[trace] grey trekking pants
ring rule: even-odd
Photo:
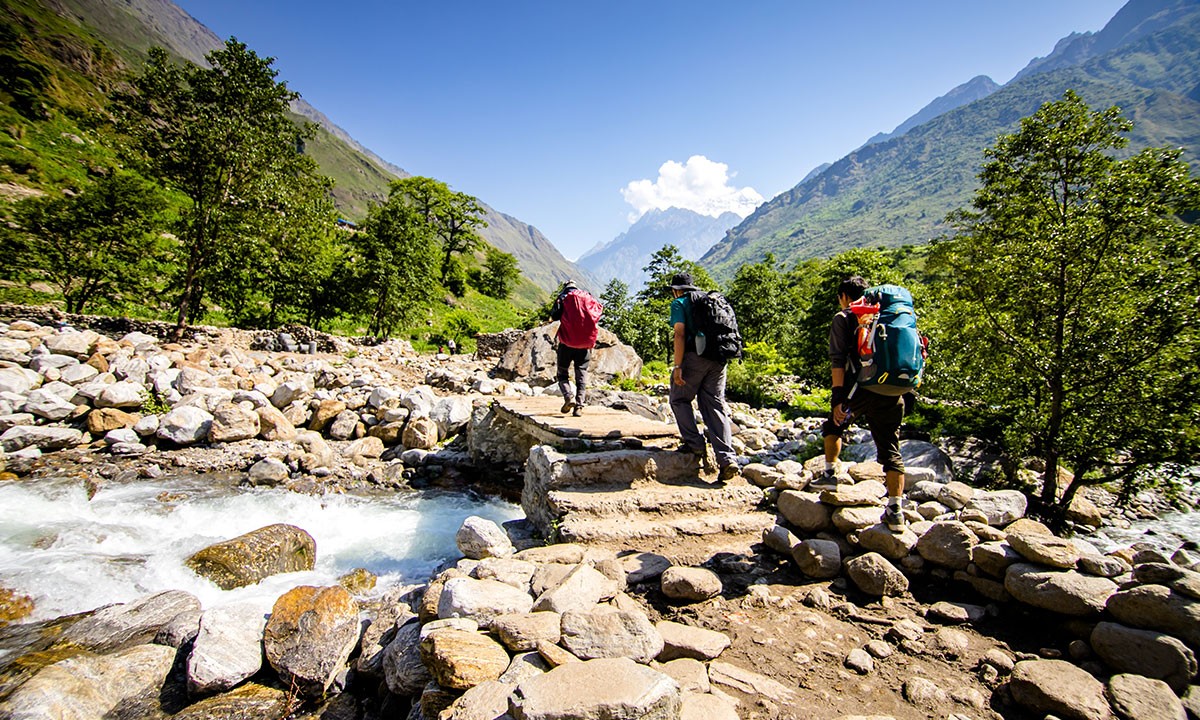
[[[670,383],[669,400],[683,443],[700,451],[705,447],[705,435],[712,445],[718,465],[722,467],[736,463],[736,457],[731,444],[732,432],[728,409],[725,402],[726,366],[725,362],[710,360],[688,350],[684,356],[682,366],[683,386]],[[700,434],[692,407],[693,399],[697,402],[705,427],[705,434]]]

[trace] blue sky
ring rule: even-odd
[[[436,178],[540,229],[570,260],[621,233],[647,208],[673,205],[716,214],[728,208],[746,214],[760,201],[792,188],[815,166],[838,159],[876,133],[889,131],[936,97],[980,74],[1002,83],[1071,32],[1099,31],[1125,0],[830,0],[824,3],[799,0],[606,0],[427,1],[175,0],[223,39],[234,35],[261,55],[274,56],[282,79],[366,147],[411,173]]]

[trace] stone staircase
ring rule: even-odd
[[[761,538],[762,532],[775,524],[775,513],[762,509],[763,491],[739,477],[727,483],[717,483],[714,471],[707,470],[696,460],[665,449],[629,449],[567,454],[544,445],[532,448],[527,464],[522,504],[528,518],[544,536],[566,541],[623,549],[630,548],[678,556],[687,554],[689,546],[743,551]]]

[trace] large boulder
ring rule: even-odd
[[[964,570],[971,561],[972,551],[978,542],[978,538],[967,526],[960,522],[939,522],[933,524],[920,538],[916,545],[917,552],[927,561],[957,570]]]
[[[1028,563],[1017,563],[1009,566],[1005,574],[1004,587],[1015,599],[1038,608],[1073,616],[1087,616],[1103,612],[1109,599],[1117,590],[1116,584],[1108,579],[1065,570],[1051,569]]]
[[[664,639],[644,612],[633,610],[622,610],[608,606],[596,606],[588,610],[574,610],[563,613],[561,620],[561,644],[574,655],[582,659],[626,657],[641,663],[647,663],[659,655],[664,647]]]
[[[517,720],[605,720],[612,718],[637,718],[641,720],[678,720],[681,716],[681,692],[678,684],[667,675],[626,658],[606,658],[566,664],[521,683],[509,699],[509,713]]]
[[[1176,638],[1157,631],[1132,628],[1114,622],[1099,622],[1092,632],[1089,640],[1093,650],[1107,665],[1120,672],[1136,674],[1165,681],[1177,693],[1182,694],[1198,671],[1197,661],[1194,652]]]
[[[157,695],[174,663],[176,650],[162,645],[144,644],[109,655],[84,654],[67,658],[42,669],[13,692],[0,706],[0,716],[10,720],[43,720],[47,718],[79,719],[112,717],[117,710],[130,711],[134,701],[152,695]]]
[[[256,583],[266,577],[280,573],[312,570],[315,565],[316,545],[312,536],[300,528],[285,524],[275,524],[255,530],[233,539],[212,545],[197,552],[186,560],[186,565],[198,574],[211,580],[223,589],[228,590]]]
[[[255,674],[263,667],[263,631],[266,624],[266,612],[256,604],[242,602],[217,606],[204,611],[199,624],[199,630],[187,660],[187,684],[189,692],[195,695],[206,695],[229,690]]]
[[[484,682],[496,680],[508,667],[510,659],[505,648],[489,636],[480,633],[450,628],[434,630],[420,641],[421,657],[435,680],[440,686],[454,690],[465,690]]]
[[[204,409],[194,406],[177,406],[165,414],[160,418],[159,426],[155,434],[160,438],[181,445],[189,445],[207,440],[214,417]]]
[[[846,573],[856,586],[865,593],[876,596],[898,596],[907,592],[909,585],[907,577],[885,558],[877,553],[871,552],[854,558],[844,563]]]
[[[1106,697],[1104,684],[1073,664],[1060,660],[1029,660],[1016,663],[1009,686],[1013,699],[1020,705],[1037,713],[1038,717],[1052,715],[1068,720],[1112,720],[1113,715]]]
[[[1107,690],[1111,704],[1117,715],[1124,720],[1187,720],[1187,715],[1183,704],[1169,686],[1163,681],[1134,674],[1117,674],[1110,679]]]
[[[263,635],[263,645],[266,658],[286,685],[298,688],[301,693],[309,697],[320,697],[329,689],[338,674],[345,669],[348,658],[358,643],[360,631],[357,603],[343,587],[336,585],[327,587],[299,586],[285,593],[276,600]]]
[[[493,619],[501,615],[530,612],[533,606],[533,598],[529,593],[495,580],[483,580],[466,577],[455,577],[446,581],[437,599],[437,614],[439,618],[463,617],[473,619],[480,628],[489,628]]]
[[[1121,623],[1129,626],[1166,632],[1182,640],[1195,650],[1200,648],[1200,602],[1177,592],[1166,586],[1153,584],[1140,586],[1117,592],[1107,599],[1107,611]]]
[[[16,425],[5,431],[0,437],[0,448],[9,453],[32,447],[45,451],[52,450],[57,450],[84,443],[84,434],[79,430],[68,427]]]
[[[129,603],[111,605],[100,609],[72,625],[63,635],[63,641],[96,652],[106,652],[154,641],[163,629],[181,616],[196,617],[200,608],[200,602],[196,597],[184,591],[175,590],[161,592],[143,597]]]
[[[554,340],[559,324],[555,322],[527,331],[510,345],[501,358],[496,368],[496,375],[511,380],[518,379],[538,381],[549,383],[555,380],[557,370]],[[642,361],[632,347],[624,344],[610,330],[599,328],[597,342],[591,357],[589,372],[596,382],[604,382],[616,377],[636,378],[641,375]]]

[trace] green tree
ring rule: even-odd
[[[1197,444],[1200,338],[1197,331],[1197,297],[1200,290],[1200,232],[1180,216],[1198,208],[1200,189],[1177,150],[1150,148],[1122,160],[1114,159],[1132,125],[1116,107],[1094,112],[1072,91],[1046,104],[988,150],[972,208],[951,215],[959,234],[935,247],[930,263],[944,283],[940,327],[953,329],[936,340],[952,369],[943,374],[943,387],[997,409],[1009,418],[1003,438],[1015,457],[1040,457],[1045,467],[1040,499],[1048,509],[1065,507],[1080,486],[1117,480],[1132,488],[1148,468],[1172,461],[1194,461]],[[1059,469],[1072,470],[1075,481],[1060,489]]]
[[[166,222],[164,197],[154,185],[133,173],[113,172],[75,194],[31,198],[18,203],[13,212],[17,226],[0,249],[10,270],[27,280],[48,282],[62,294],[67,312],[78,313],[98,303],[117,309],[126,304],[143,304],[152,298],[171,244],[162,235]]]
[[[687,273],[692,276],[694,285],[702,289],[711,290],[719,289],[717,283],[705,269],[693,261],[684,259],[675,245],[668,244],[653,254],[649,263],[641,269],[647,274],[647,279],[643,287],[637,294],[637,301],[642,302],[654,299],[671,300],[670,282],[674,274]]]
[[[413,206],[420,213],[439,239],[442,251],[441,270],[441,280],[444,285],[453,268],[452,259],[454,255],[471,251],[480,247],[483,241],[477,230],[488,226],[482,218],[484,211],[477,198],[464,193],[452,191],[447,184],[431,178],[416,176],[393,181],[391,192]]]
[[[520,276],[520,272],[517,260],[513,255],[489,246],[486,251],[484,268],[480,280],[479,290],[487,296],[499,299],[506,299],[510,294],[514,285]]]
[[[436,296],[437,288],[436,274],[438,259],[438,248],[434,234],[423,215],[404,198],[403,193],[394,187],[385,205],[371,207],[359,233],[354,234],[351,242],[353,250],[349,263],[354,267],[346,293],[356,310],[368,318],[368,332],[374,337],[385,338],[425,317]]]
[[[631,306],[628,284],[614,277],[607,284],[598,299],[605,308],[599,324],[615,334],[624,342],[629,343],[626,339],[626,327]]]
[[[162,48],[151,48],[146,70],[132,80],[132,92],[116,93],[113,110],[118,130],[125,134],[133,157],[152,175],[188,199],[176,231],[180,244],[176,333],[204,311],[206,294],[230,277],[227,268],[248,253],[244,241],[255,238],[256,221],[276,203],[275,185],[279,178],[317,172],[315,163],[298,151],[310,129],[299,127],[288,118],[288,103],[298,96],[277,80],[272,58],[262,58],[232,37],[221,50],[207,54],[208,66],[174,65]]]
[[[779,347],[783,335],[793,330],[795,325],[791,321],[795,314],[786,306],[787,295],[784,291],[784,276],[773,255],[769,252],[762,262],[741,266],[730,284],[727,297],[736,314],[739,330],[747,344],[755,342],[769,342]]]

